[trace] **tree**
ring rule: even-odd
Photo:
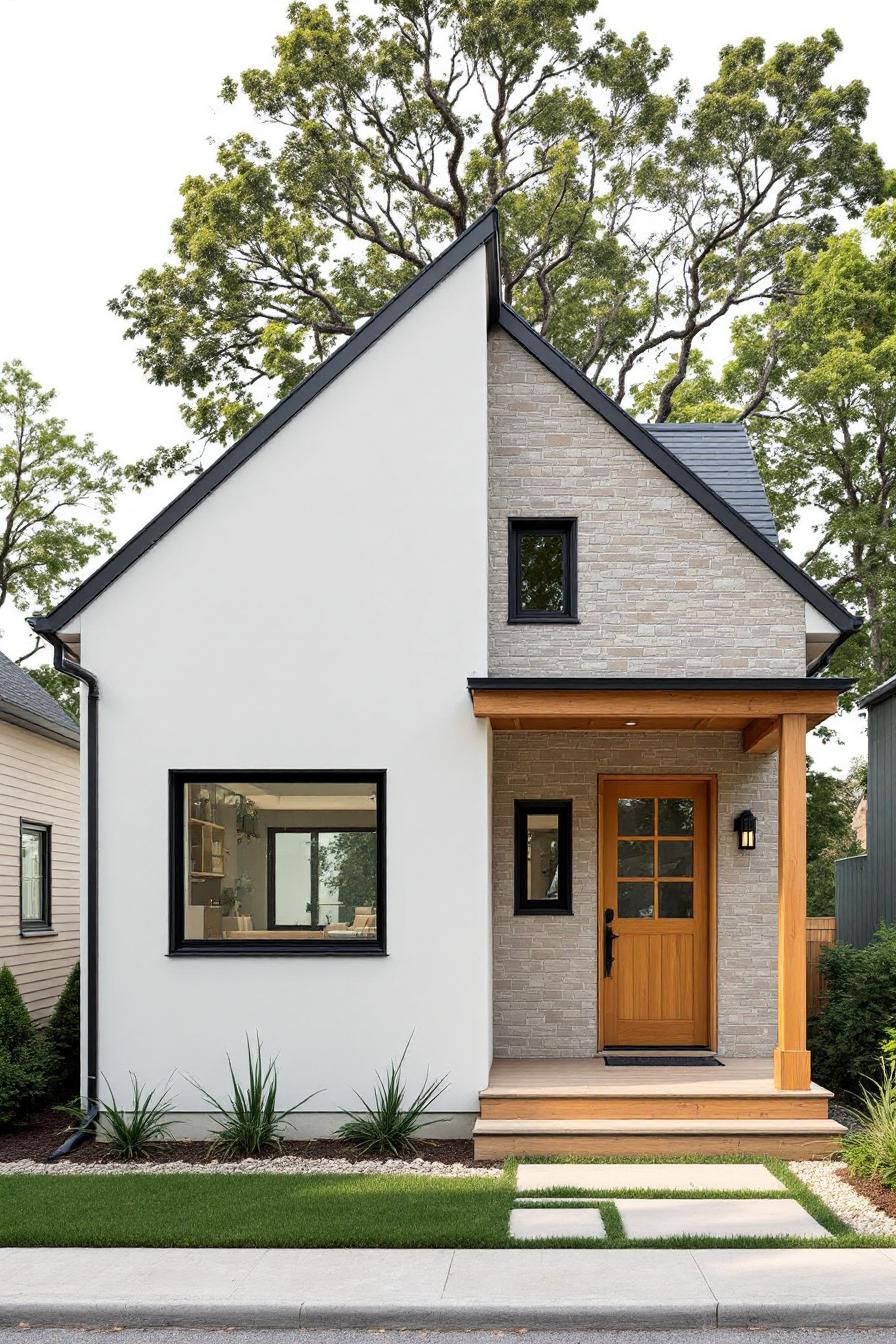
[[[48,609],[62,590],[71,587],[85,564],[113,542],[113,534],[103,521],[110,515],[122,479],[114,454],[99,451],[90,435],[80,439],[68,431],[64,421],[50,412],[56,392],[43,388],[18,360],[0,367],[0,501],[3,511],[0,534],[0,612],[8,602],[24,612]],[[38,641],[26,658],[41,646]]]
[[[836,860],[860,853],[860,847],[852,825],[852,819],[863,792],[864,764],[856,761],[846,779],[814,768],[810,759],[807,763],[807,913],[811,916],[829,916],[835,913],[835,889],[834,866]]]
[[[375,905],[377,885],[377,840],[375,831],[340,831],[331,835],[326,844],[321,844],[319,851],[319,874],[329,888],[335,888],[338,893],[339,921],[350,923],[354,920],[356,907]]]
[[[201,444],[224,444],[247,429],[268,401],[289,391],[313,366],[489,206],[501,211],[503,296],[584,371],[624,400],[634,375],[671,352],[673,364],[652,409],[665,420],[703,335],[729,314],[777,298],[787,253],[800,244],[811,250],[834,230],[836,209],[852,214],[882,195],[884,178],[877,152],[861,139],[868,91],[858,82],[834,88],[824,78],[841,44],[833,31],[767,52],[757,37],[722,50],[718,75],[697,98],[667,80],[670,51],[654,49],[643,33],[627,43],[594,17],[597,0],[379,0],[375,15],[352,16],[345,0],[313,7],[300,0],[288,6],[289,31],[277,39],[274,65],[224,80],[222,97],[246,102],[251,127],[218,146],[216,171],[184,181],[182,211],[172,226],[173,258],[145,271],[110,304],[139,345],[137,360],[152,381],[181,389],[183,420]],[[187,443],[165,447],[129,471],[138,485],[183,467],[193,451]]]
[[[778,526],[786,531],[807,509],[815,519],[813,544],[799,562],[835,596],[867,617],[865,627],[836,654],[832,667],[840,674],[858,676],[858,694],[890,676],[896,666],[896,201],[869,210],[863,231],[853,230],[831,238],[815,253],[798,250],[786,261],[780,296],[762,313],[734,321],[732,328],[733,356],[717,378],[706,360],[695,358],[673,398],[672,419],[739,419],[748,423]],[[654,379],[635,390],[635,406],[643,412],[670,370],[662,368]]]
[[[78,685],[70,676],[58,671],[52,665],[46,665],[31,667],[25,669],[33,679],[51,695],[76,723],[80,721],[80,694]]]

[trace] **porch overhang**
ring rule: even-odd
[[[782,715],[803,714],[808,729],[816,727],[837,711],[839,696],[855,684],[849,679],[827,678],[511,678],[489,677],[467,679],[475,717],[488,719],[496,731],[686,731],[740,732],[745,753],[772,753],[778,748]]]

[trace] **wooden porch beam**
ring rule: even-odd
[[[778,748],[779,736],[779,718],[766,718],[764,719],[755,719],[749,722],[742,733],[742,750],[748,754],[770,754]]]
[[[805,714],[783,714],[780,723],[778,796],[778,1035],[774,1058],[774,1083],[778,1090],[808,1090],[811,1082],[811,1060],[806,1045],[807,1016],[806,999],[806,742],[807,721]]]
[[[706,718],[739,716],[748,719],[773,718],[786,713],[802,714],[816,723],[837,711],[837,691],[825,688],[821,681],[818,688],[809,690],[737,691],[673,690],[532,690],[475,688],[472,692],[474,714],[480,718],[533,718],[557,720],[591,718]]]

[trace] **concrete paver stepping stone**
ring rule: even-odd
[[[605,1232],[600,1211],[596,1208],[521,1208],[510,1211],[510,1237],[517,1240],[533,1240],[549,1238],[605,1238]]]
[[[564,1187],[608,1191],[628,1189],[732,1191],[737,1190],[764,1192],[781,1191],[786,1187],[763,1164],[663,1163],[520,1163],[517,1175],[517,1189],[521,1192]]]
[[[627,1237],[635,1239],[677,1237],[780,1237],[829,1238],[830,1234],[794,1199],[622,1199],[615,1200]]]

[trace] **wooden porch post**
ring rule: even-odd
[[[808,1090],[811,1079],[811,1063],[806,1041],[806,743],[807,720],[805,714],[786,713],[780,720],[779,766],[778,901],[778,1041],[774,1056],[774,1083],[778,1090]]]

